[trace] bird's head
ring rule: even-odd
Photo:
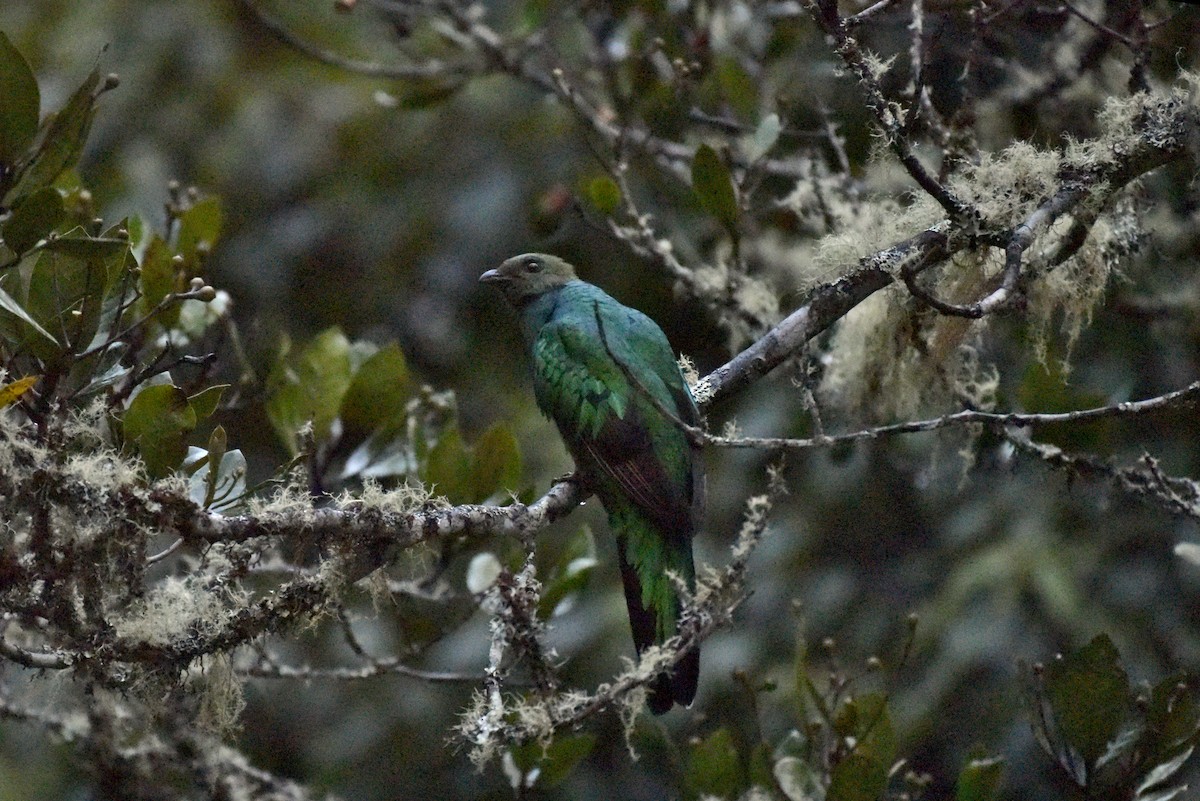
[[[576,278],[574,267],[560,258],[548,254],[529,253],[509,258],[496,269],[489,270],[480,277],[479,281],[496,285],[511,304],[520,306],[536,297],[561,287]]]

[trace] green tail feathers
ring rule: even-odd
[[[669,570],[684,580],[690,590],[694,590],[694,567],[689,532],[672,532],[666,535],[634,508],[625,507],[609,511],[610,525],[617,534],[620,567],[633,640],[639,656],[649,646],[663,643],[678,632],[681,604],[675,584],[667,574]],[[699,646],[692,648],[671,670],[649,685],[648,705],[655,714],[663,714],[675,703],[688,706],[695,697],[699,674]]]

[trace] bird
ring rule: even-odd
[[[529,253],[513,257],[479,276],[481,282],[496,286],[518,314],[523,336],[530,349],[535,397],[540,410],[554,422],[576,465],[575,477],[599,499],[614,533],[633,641],[639,657],[649,646],[662,643],[680,630],[681,600],[670,570],[694,592],[695,576],[692,540],[702,522],[705,478],[698,446],[684,426],[700,426],[700,414],[666,337],[657,324],[641,312],[620,303],[598,287],[577,278],[573,265],[553,255]],[[695,696],[699,677],[700,649],[694,645],[675,665],[648,684],[647,705],[660,715],[678,704],[689,707]]]

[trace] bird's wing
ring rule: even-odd
[[[644,396],[652,392],[666,409],[672,409],[677,402],[655,370],[647,371],[646,360],[630,348],[644,344],[631,337],[620,319],[609,319],[609,310],[600,306],[607,323],[603,340],[587,316],[555,320],[543,327],[535,344],[535,389],[543,409],[554,419],[577,460],[583,459],[611,479],[641,511],[673,536],[690,537],[692,530],[693,470],[689,443],[683,432]],[[651,344],[663,350],[674,365],[664,338]],[[640,386],[631,386],[625,370],[637,378]],[[682,390],[689,406],[691,398]],[[621,358],[625,371],[615,360]]]

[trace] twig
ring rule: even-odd
[[[900,0],[880,0],[865,9],[845,19],[844,21],[846,25],[852,28],[862,24],[873,17],[899,3]]]
[[[482,680],[482,674],[423,670],[406,665],[397,658],[372,659],[370,664],[359,668],[316,668],[308,666],[289,666],[270,661],[261,661],[253,666],[237,671],[242,675],[252,678],[270,679],[356,681],[390,675],[399,675],[433,683],[476,683]]]
[[[888,436],[935,431],[944,428],[968,425],[983,425],[995,430],[1014,428],[1031,428],[1057,424],[1087,422],[1103,418],[1124,418],[1193,405],[1200,402],[1200,380],[1185,388],[1143,400],[1060,413],[1038,413],[992,412],[965,410],[930,419],[891,424],[838,435],[818,436],[810,438],[775,438],[729,437],[705,435],[704,443],[720,447],[778,449],[805,449],[815,447],[832,447],[854,442]]]
[[[183,537],[179,537],[173,543],[163,550],[146,558],[145,562],[146,566],[152,565],[165,559],[178,551],[183,545],[185,541]]]
[[[850,37],[848,24],[838,16],[837,3],[826,0],[805,0],[812,16],[819,26],[833,41],[835,51],[857,78],[865,100],[893,152],[917,184],[944,208],[952,220],[960,224],[971,225],[980,216],[976,210],[956,196],[950,189],[932,176],[914,153],[905,128],[886,99],[866,57],[856,41]]]
[[[1135,43],[1127,36],[1106,26],[1099,22],[1092,19],[1077,8],[1073,3],[1062,0],[1061,7],[1097,31],[1112,39],[1117,41],[1132,49]]]
[[[472,73],[471,64],[449,64],[436,59],[424,59],[420,63],[404,64],[385,64],[352,58],[320,47],[290,31],[287,27],[262,9],[256,0],[235,0],[244,8],[265,28],[282,43],[322,63],[364,76],[395,79],[425,79],[443,77],[466,78]]]
[[[1071,454],[1055,446],[1030,440],[1011,430],[1004,438],[1017,450],[1037,458],[1050,466],[1076,476],[1082,476],[1107,480],[1119,489],[1141,499],[1152,503],[1175,515],[1200,520],[1200,484],[1190,479],[1167,476],[1161,471],[1156,460],[1147,454],[1142,457],[1143,468],[1119,467],[1088,455]]]
[[[7,620],[0,624],[0,656],[27,667],[41,670],[52,670],[65,669],[71,667],[75,661],[69,654],[62,652],[40,652],[27,650],[14,645],[7,640],[6,634],[9,624]]]
[[[575,692],[540,701],[537,715],[506,715],[505,703],[497,684],[477,706],[478,716],[468,715],[462,729],[464,736],[474,744],[473,758],[478,764],[493,756],[496,744],[522,743],[544,737],[551,732],[574,728],[596,713],[619,705],[631,692],[656,680],[657,676],[669,670],[699,643],[718,628],[727,624],[745,596],[744,581],[749,559],[764,536],[771,506],[784,490],[773,469],[767,495],[749,498],[742,527],[731,549],[731,559],[725,567],[698,580],[698,591],[695,599],[685,599],[678,632],[662,644],[644,651],[640,662],[610,683],[602,685],[591,695]]]

